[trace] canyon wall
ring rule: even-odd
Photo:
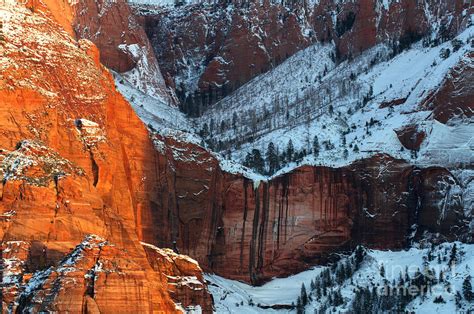
[[[176,100],[173,91],[167,87],[151,45],[142,27],[137,22],[125,0],[111,1],[99,0],[101,1],[87,0],[78,2],[73,6],[76,13],[72,22],[75,34],[78,39],[85,38],[95,43],[101,52],[101,62],[107,67],[119,73],[136,88],[145,93],[161,100],[171,105],[176,105]]]
[[[119,73],[136,88],[145,93],[172,105],[176,105],[175,95],[166,85],[152,48],[143,28],[137,22],[126,1],[122,0],[114,1],[107,1],[103,0],[97,1],[88,0],[71,2],[52,0],[44,0],[50,15],[64,30],[77,39],[87,39],[93,42],[101,51],[100,62],[110,69]],[[41,9],[41,4],[36,0],[29,0],[27,6],[33,9]]]
[[[99,49],[89,40],[77,40],[72,37],[74,29],[62,25],[73,25],[56,17],[58,7],[47,3],[32,10],[22,6],[7,6],[0,9],[9,22],[4,24],[0,63],[0,167],[3,178],[0,200],[0,235],[2,239],[2,307],[9,310],[118,312],[125,307],[133,312],[174,311],[199,307],[205,312],[212,311],[212,302],[198,264],[181,253],[196,258],[203,269],[231,278],[259,284],[275,276],[285,276],[332,259],[334,253],[351,249],[360,243],[374,248],[397,249],[406,247],[411,241],[430,238],[433,242],[469,238],[468,217],[463,208],[462,188],[450,171],[440,167],[420,168],[384,155],[378,155],[342,168],[304,166],[266,182],[252,181],[239,174],[223,171],[217,159],[202,147],[155,135],[151,140],[148,131],[127,102],[115,90],[112,76],[102,64]],[[436,108],[443,105],[446,92],[458,96],[456,90],[468,82],[456,79],[461,84],[436,95],[427,105]]]
[[[427,45],[448,40],[466,26],[473,9],[464,0],[448,1],[387,1],[385,5],[375,0],[342,1],[324,0],[316,3],[313,8],[309,3],[282,4],[268,1],[228,2],[191,4],[172,8],[141,5],[133,7],[139,22],[143,25],[155,51],[162,70],[170,86],[174,86],[182,103],[182,110],[195,115],[201,114],[206,107],[261,73],[267,71],[302,49],[315,42],[332,43],[335,47],[332,58],[338,62],[355,56],[379,43],[386,43],[396,52],[406,48],[412,43],[424,37]]]
[[[259,284],[275,276],[285,276],[306,269],[312,265],[330,261],[334,253],[350,250],[359,244],[381,249],[401,249],[408,246],[411,242],[429,237],[433,242],[469,238],[468,221],[463,209],[462,190],[451,173],[444,168],[434,167],[423,169],[385,155],[378,155],[341,168],[304,166],[266,182],[254,182],[240,175],[227,173],[220,170],[217,160],[200,147],[177,142],[170,139],[159,138],[155,140],[162,152],[158,162],[162,167],[158,184],[161,188],[154,213],[159,215],[160,227],[157,231],[157,244],[163,246],[176,245],[180,252],[195,257],[204,269],[231,278]]]
[[[200,307],[205,312],[212,311],[212,302],[197,263],[186,257],[152,247],[141,241],[138,217],[141,211],[150,208],[147,183],[147,177],[153,177],[154,149],[147,130],[131,107],[115,89],[113,78],[107,69],[101,65],[99,51],[93,43],[84,39],[76,41],[67,30],[61,27],[48,4],[34,3],[34,9],[14,3],[0,7],[3,22],[0,65],[0,171],[3,178],[0,197],[0,217],[2,296],[2,308],[6,311],[54,311],[121,312],[124,308],[133,312],[178,312],[185,307]]]

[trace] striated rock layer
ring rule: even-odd
[[[329,261],[332,253],[354,248],[358,243],[381,249],[400,249],[406,247],[411,241],[429,237],[436,241],[468,238],[468,221],[463,208],[461,188],[449,171],[436,167],[421,169],[385,155],[378,155],[342,168],[303,166],[290,173],[279,176],[267,182],[254,182],[241,176],[221,171],[217,161],[202,148],[159,137],[156,141],[163,155],[159,157],[159,181],[160,191],[154,205],[156,209],[152,214],[162,227],[157,229],[152,225],[142,224],[149,236],[154,229],[156,239],[146,239],[163,247],[175,242],[180,251],[196,258],[204,269],[228,277],[258,284],[276,276],[285,276],[307,268],[314,264]]]
[[[111,75],[101,64],[99,50],[88,40],[75,40],[55,15],[55,6],[46,2],[32,10],[20,5],[0,7],[1,16],[9,19],[3,26],[4,39],[0,45],[0,171],[3,177],[0,201],[0,235],[2,239],[2,307],[14,311],[60,311],[121,312],[124,308],[132,312],[175,311],[200,307],[205,312],[212,311],[212,303],[198,264],[186,257],[159,247],[171,247],[198,260],[204,270],[257,284],[276,276],[284,276],[331,259],[332,254],[352,248],[359,243],[378,248],[403,248],[413,240],[429,238],[437,241],[460,239],[467,235],[467,217],[462,204],[462,188],[448,170],[438,167],[420,168],[384,155],[378,155],[343,168],[315,167],[306,166],[266,182],[254,182],[240,175],[223,171],[215,157],[201,147],[157,136],[151,140],[147,130],[124,99],[116,92]],[[442,94],[437,94],[429,106],[442,106]],[[457,89],[467,83],[459,78]]]
[[[205,312],[211,312],[212,304],[198,264],[187,258],[163,250],[161,257],[151,258],[141,243],[140,212],[150,210],[148,178],[153,178],[154,149],[147,130],[129,105],[115,89],[112,77],[106,68],[100,64],[100,55],[96,46],[88,40],[76,41],[54,16],[55,6],[47,1],[35,4],[34,9],[12,2],[0,7],[0,16],[4,19],[0,52],[0,170],[2,178],[0,198],[0,228],[2,268],[2,308],[6,311],[28,312],[32,311],[113,312],[177,312],[186,307],[199,307]],[[178,286],[174,292],[170,293],[170,285]],[[165,277],[161,268],[168,270]]]

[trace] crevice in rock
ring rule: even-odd
[[[58,188],[59,180],[59,175],[54,175],[53,180],[54,180],[55,188],[56,196],[59,197],[59,186]]]
[[[100,245],[98,248],[99,250],[99,254],[98,252],[96,259],[95,257],[95,262],[92,268],[88,271],[88,275],[86,281],[86,288],[84,296],[88,296],[92,298],[96,297],[95,296],[95,288],[96,274],[96,270],[99,265],[99,261],[101,254],[102,248]]]
[[[256,244],[257,246],[258,227],[259,223],[260,209],[260,200],[259,189],[254,190],[255,198],[255,206],[253,223],[252,230],[252,236],[250,245],[249,264],[249,270],[250,280],[252,284],[256,284],[258,280],[257,276],[254,270],[255,256],[257,249]]]
[[[99,167],[94,158],[93,154],[91,150],[89,150],[89,152],[91,163],[93,178],[93,186],[96,187],[98,183],[99,177]]]
[[[258,244],[257,267],[257,271],[260,272],[263,267],[265,250],[268,220],[269,204],[269,187],[267,182],[263,186],[262,205],[261,218],[261,222],[259,227]]]
[[[243,182],[244,196],[244,205],[243,222],[241,239],[240,248],[240,271],[243,272],[243,266],[244,254],[243,249],[244,251],[245,231],[247,218],[248,202],[248,195],[247,190],[248,184],[248,180],[244,178]]]
[[[3,177],[2,184],[0,192],[0,201],[3,201],[4,188],[6,184],[7,181],[5,177],[4,179]]]

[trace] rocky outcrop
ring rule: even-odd
[[[167,284],[167,288],[172,298],[184,308],[191,309],[198,307],[196,305],[200,306],[204,312],[211,312],[213,307],[213,301],[207,289],[206,283],[201,269],[196,261],[184,255],[180,255],[174,252],[170,249],[161,249],[149,244],[141,242],[146,252],[148,260],[153,269],[161,276],[161,280]]]
[[[426,134],[422,129],[421,131],[417,125],[408,125],[401,128],[394,130],[401,144],[406,148],[412,150],[419,150],[422,143],[426,138]]]
[[[472,82],[474,79],[474,52],[470,52],[452,69],[443,82],[442,86],[428,96],[421,106],[424,109],[428,109],[433,111],[433,117],[440,122],[447,123],[449,120],[457,118],[462,119],[470,119],[474,114],[474,88]]]
[[[2,305],[5,312],[63,312],[68,311],[77,313],[84,312],[89,313],[110,312],[127,310],[141,313],[165,310],[171,312],[202,305],[201,309],[205,312],[212,311],[212,304],[199,267],[196,262],[188,258],[166,250],[159,250],[160,258],[155,259],[153,265],[159,265],[152,271],[148,270],[142,256],[138,256],[95,235],[89,235],[55,265],[33,272],[36,268],[34,254],[38,249],[38,242],[8,241],[2,243],[3,279],[2,290],[3,294]],[[169,281],[180,280],[174,285],[187,287],[189,291],[181,289],[188,293],[179,294],[173,293],[172,297],[176,305],[168,301],[168,290],[172,292]],[[149,300],[163,300],[152,304]],[[147,281],[146,287],[140,284]],[[133,299],[136,294],[139,299]],[[155,298],[152,294],[159,294]]]
[[[181,8],[158,10],[138,7],[138,14],[144,24],[165,75],[173,78],[184,111],[193,114],[199,114],[208,103],[216,101],[257,75],[268,70],[299,50],[308,46],[312,35],[304,32],[303,27],[300,23],[298,13],[279,5],[272,5],[268,2],[261,3],[249,2],[251,3],[227,10],[224,5],[195,4]]]
[[[22,311],[62,311],[119,312],[125,309],[135,312],[178,312],[181,294],[177,294],[176,299],[168,292],[168,282],[153,269],[141,244],[141,212],[150,212],[148,179],[154,176],[154,156],[155,150],[146,128],[129,105],[115,89],[112,77],[106,68],[101,65],[99,51],[93,43],[87,40],[77,41],[57,24],[48,3],[38,3],[34,10],[12,1],[0,9],[0,15],[8,21],[3,28],[4,39],[1,44],[0,73],[0,173],[2,180],[0,203],[0,237],[2,241],[2,308]],[[207,290],[203,282],[199,290],[186,290],[186,306],[201,307],[206,313],[211,310]],[[199,273],[200,269],[195,263],[183,261],[185,273]],[[170,276],[182,276],[182,271],[174,273],[174,266],[170,266]],[[168,263],[166,258],[158,262]]]
[[[136,88],[149,95],[159,99],[171,105],[176,105],[174,93],[166,86],[155,56],[144,30],[136,21],[128,5],[125,0],[113,1],[72,1],[66,2],[54,0],[44,0],[43,2],[48,8],[48,14],[72,36],[78,39],[87,39],[93,42],[101,51],[100,58],[102,64],[119,73]],[[37,0],[29,0],[26,5],[34,10],[42,10],[42,4]]]
[[[157,139],[162,154],[168,157],[159,157],[161,196],[156,203],[161,228],[158,232],[158,245],[167,246],[174,242],[180,251],[197,259],[205,270],[215,272],[224,276],[259,284],[275,276],[285,276],[307,268],[316,263],[324,263],[331,259],[333,253],[350,249],[361,243],[370,247],[384,249],[398,249],[406,247],[411,241],[420,239],[427,233],[439,233],[439,238],[445,240],[462,239],[468,230],[461,204],[460,193],[448,188],[453,177],[447,170],[440,168],[420,169],[405,162],[383,155],[360,161],[344,168],[315,167],[305,166],[266,182],[254,182],[241,176],[222,172],[216,160],[202,148],[177,142],[170,139]]]
[[[174,93],[167,88],[152,48],[142,27],[136,21],[128,5],[125,0],[113,1],[79,1],[74,5],[75,15],[72,23],[77,38],[83,38],[91,40],[100,50],[102,64],[115,71],[121,73],[126,80],[143,92],[160,99],[172,105],[175,105]]]
[[[425,44],[435,44],[452,38],[468,24],[469,14],[462,13],[473,9],[463,0],[449,1],[389,1],[383,2],[372,0],[344,1],[321,0],[311,6],[307,4],[285,4],[254,1],[239,3],[194,4],[170,8],[136,5],[134,11],[146,29],[165,76],[173,80],[185,111],[198,116],[208,106],[257,75],[270,69],[298,51],[317,41],[333,43],[335,47],[332,57],[336,62],[355,56],[379,43],[386,43],[397,53],[429,34],[434,34],[434,41],[425,40]]]

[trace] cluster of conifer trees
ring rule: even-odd
[[[429,294],[436,293],[432,288],[436,285],[441,285],[446,292],[454,294],[457,311],[468,311],[474,304],[474,294],[471,283],[472,279],[470,275],[465,276],[462,286],[462,291],[454,291],[443,269],[437,273],[435,269],[429,267],[429,262],[437,260],[439,265],[446,264],[448,271],[455,267],[463,253],[458,251],[457,244],[453,244],[450,251],[446,251],[443,255],[439,253],[436,257],[432,247],[423,258],[424,262],[423,269],[418,269],[414,272],[409,272],[407,266],[404,272],[400,272],[399,278],[389,281],[386,277],[385,265],[381,264],[379,271],[383,279],[381,283],[364,286],[354,285],[353,279],[354,273],[360,269],[367,256],[367,250],[359,245],[351,256],[340,260],[324,270],[312,280],[309,289],[303,284],[301,288],[300,296],[297,298],[295,306],[297,313],[305,313],[308,304],[313,301],[317,301],[319,306],[314,313],[327,313],[342,305],[352,313],[387,313],[391,312],[404,313],[408,304],[418,297],[426,299]],[[341,286],[349,279],[354,293],[352,299],[344,298],[341,292]],[[440,294],[433,298],[433,303],[445,303],[444,297]]]

